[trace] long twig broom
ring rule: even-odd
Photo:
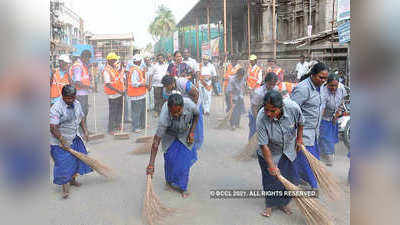
[[[338,183],[337,180],[317,158],[315,158],[302,144],[301,148],[308,161],[313,172],[322,190],[326,193],[329,198],[333,200],[337,200],[339,199],[343,196],[343,192]]]
[[[146,154],[151,152],[151,150],[152,142],[146,142],[148,143],[143,143],[136,148],[130,153],[132,154]]]
[[[143,208],[143,213],[142,211],[143,219],[150,225],[154,225],[158,222],[161,222],[162,219],[169,215],[177,211],[175,209],[169,208],[162,204],[158,197],[155,193],[153,189],[152,180],[151,175],[147,175],[147,180],[146,191],[144,199]]]
[[[114,171],[102,163],[97,160],[86,155],[82,153],[76,151],[69,147],[65,147],[67,148],[63,149],[69,152],[80,160],[87,164],[88,165],[94,170],[105,177],[110,179],[115,178],[115,174]]]
[[[218,124],[216,128],[219,129],[225,129],[229,127],[229,123],[233,112],[233,107],[232,107],[223,120]]]
[[[294,201],[302,213],[306,218],[308,225],[334,225],[332,218],[328,213],[327,209],[319,202],[317,198],[309,197],[293,197]],[[282,175],[278,175],[277,177],[287,190],[292,191],[300,191],[301,189],[289,181],[284,177]]]
[[[255,133],[250,139],[246,145],[241,152],[238,153],[234,158],[238,160],[244,160],[242,161],[249,160],[250,160],[255,153],[257,149],[258,143],[257,136]]]

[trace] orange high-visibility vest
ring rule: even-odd
[[[259,87],[260,85],[256,82],[258,82],[258,76],[259,72],[261,69],[260,67],[256,65],[256,68],[253,70],[251,65],[249,65],[248,70],[247,84],[250,89],[254,89]]]
[[[293,89],[297,84],[297,83],[284,82],[280,82],[278,85],[279,92],[286,91],[284,90],[288,91],[288,92],[290,95]]]
[[[120,91],[123,91],[124,89],[123,76],[122,78],[123,72],[123,71],[120,72],[115,70],[114,68],[107,64],[103,71],[103,77],[106,70],[108,72],[110,76],[111,86],[116,89]],[[117,92],[113,90],[112,90],[105,85],[104,86],[104,93],[108,95],[113,95],[117,94]]]
[[[144,84],[146,83],[145,74],[138,66],[131,66],[127,77],[128,81],[128,84],[127,95],[131,97],[142,96],[146,94],[146,88],[145,86],[135,87],[132,86],[131,78],[134,71],[137,71],[139,75],[139,83]]]
[[[61,96],[62,87],[65,85],[69,84],[69,79],[68,81],[69,75],[66,71],[62,79],[60,73],[59,69],[57,69],[53,75],[53,78],[52,83],[50,87],[50,98],[56,98]]]
[[[269,72],[273,72],[277,75],[279,80],[282,81],[283,81],[284,77],[284,70],[281,68],[277,66],[273,66],[271,67],[272,66],[268,67],[266,71],[267,73]]]
[[[82,72],[80,82],[85,85],[88,86],[90,86],[90,79],[88,69],[81,61],[77,60],[71,67],[70,72],[72,76],[75,68],[80,68]],[[78,90],[83,89],[79,87],[77,87],[75,88]]]
[[[224,89],[226,89],[229,82],[230,77],[235,74],[236,74],[239,68],[238,63],[234,68],[231,63],[227,67],[227,69],[224,75],[224,84],[223,82]]]

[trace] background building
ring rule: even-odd
[[[89,43],[94,47],[95,53],[95,58],[99,63],[100,61],[105,62],[106,55],[110,52],[114,52],[121,57],[121,60],[126,62],[128,60],[132,57],[134,47],[133,42],[134,44],[134,38],[133,33],[129,33],[125,34],[87,34],[88,36],[86,37]]]
[[[54,63],[58,55],[68,53],[72,53],[74,50],[72,46],[75,44],[84,44],[85,40],[84,21],[79,15],[69,8],[66,5],[64,1],[56,0],[50,0],[50,46],[51,44],[50,53],[50,61]]]

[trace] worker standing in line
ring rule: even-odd
[[[77,99],[80,103],[85,116],[85,123],[87,120],[88,111],[89,106],[88,99],[89,91],[93,89],[92,85],[91,87],[91,82],[88,68],[90,57],[91,59],[91,52],[88,50],[83,50],[81,54],[79,56],[75,54],[77,57],[71,68],[71,72],[73,84],[77,90]]]
[[[58,68],[51,74],[50,81],[50,104],[52,105],[61,98],[61,91],[63,86],[72,83],[71,78],[69,74],[69,66],[71,62],[71,61],[68,55],[64,54],[60,56],[58,60],[59,62],[59,68]]]
[[[127,78],[127,91],[128,99],[131,105],[132,111],[132,131],[136,133],[140,133],[140,132],[144,131],[146,124],[145,125],[146,115],[146,94],[147,90],[146,79],[144,71],[140,67],[140,63],[142,59],[140,55],[136,54],[133,58],[133,63],[135,64],[131,66]]]
[[[123,70],[119,70],[117,66],[117,61],[120,57],[113,52],[111,52],[106,57],[107,61],[107,65],[105,67],[103,71],[104,87],[104,93],[108,96],[109,108],[109,113],[108,130],[109,134],[113,135],[120,130],[121,123],[122,117],[122,104],[124,92],[124,83]]]
[[[204,54],[202,58],[202,63],[200,63],[199,68],[200,73],[199,74],[199,82],[198,84],[200,92],[201,92],[200,96],[202,97],[202,101],[204,109],[204,115],[208,116],[210,113],[212,94],[212,78],[216,76],[217,76],[216,71],[214,65],[209,61],[211,57],[205,54]]]
[[[57,100],[50,109],[50,128],[51,136],[50,140],[51,156],[54,161],[53,184],[62,185],[63,192],[62,196],[64,199],[69,197],[69,184],[78,187],[82,185],[76,181],[78,174],[83,175],[93,171],[89,166],[64,149],[68,147],[83,154],[87,154],[87,151],[83,142],[82,137],[86,142],[88,139],[88,132],[86,126],[84,114],[81,106],[78,100],[76,100],[76,94],[77,92],[74,86],[70,85],[65,85],[62,89],[62,98]],[[80,126],[83,132],[81,135],[78,129]]]
[[[257,65],[257,56],[253,54],[254,55],[250,55],[249,60],[249,66],[247,72],[247,86],[250,92],[250,96],[253,93],[256,88],[260,87],[261,83],[262,83],[263,75],[262,69],[261,67]]]

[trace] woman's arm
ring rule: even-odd
[[[153,139],[153,142],[151,148],[151,153],[149,163],[146,169],[146,174],[149,175],[153,175],[154,173],[154,166],[157,153],[159,144],[160,144],[161,138],[156,135],[155,135]]]
[[[277,166],[275,164],[272,159],[272,155],[270,150],[268,146],[266,145],[260,145],[260,146],[264,159],[268,166],[268,172],[273,176],[277,176],[279,174],[279,170]]]

